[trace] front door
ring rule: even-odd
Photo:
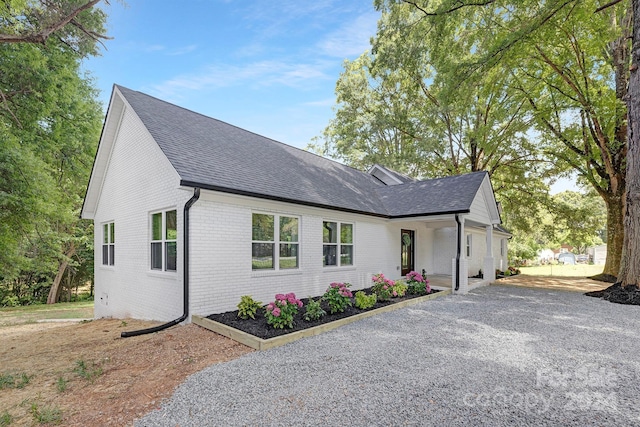
[[[409,272],[414,271],[415,249],[415,232],[412,230],[406,230],[402,229],[401,232],[401,272],[402,276],[406,276]]]

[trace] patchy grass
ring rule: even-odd
[[[586,264],[566,265],[559,264],[561,265],[548,265],[528,267],[519,267],[522,274],[534,276],[550,276],[573,277],[587,277],[596,275],[602,273],[604,265],[590,265]]]
[[[93,318],[93,301],[80,301],[82,302],[30,305],[32,306],[10,307],[0,308],[0,326],[9,326],[34,323],[40,320],[59,319]]]
[[[102,368],[95,363],[91,363],[89,367],[86,362],[82,359],[76,361],[76,366],[73,372],[93,384],[96,378],[100,376],[103,372]]]
[[[5,389],[14,388],[21,389],[28,385],[32,377],[24,372],[16,375],[0,373],[0,390]]]
[[[56,406],[41,406],[34,402],[31,404],[30,411],[33,417],[34,421],[40,424],[52,424],[56,425],[62,423],[62,411]]]
[[[129,319],[124,322],[120,319],[101,319],[88,322],[31,323],[0,328],[0,383],[5,384],[0,391],[0,427],[46,426],[84,427],[91,426],[110,427],[131,426],[134,420],[156,407],[162,399],[169,397],[177,385],[181,383],[190,375],[212,364],[233,359],[254,350],[194,325],[181,325],[156,333],[123,339],[119,334],[124,330],[134,330],[157,326],[158,322]]]
[[[0,416],[0,427],[7,427],[12,424],[13,420],[12,416],[8,411],[4,411]]]

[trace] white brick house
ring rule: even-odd
[[[189,321],[192,314],[207,315],[235,309],[241,295],[248,294],[261,301],[271,301],[276,293],[294,292],[300,297],[322,295],[330,282],[350,282],[354,289],[369,287],[372,274],[381,273],[396,279],[411,270],[426,270],[428,274],[450,276],[451,287],[466,293],[469,277],[483,270],[485,284],[494,279],[494,270],[507,268],[507,241],[509,234],[499,227],[500,218],[488,175],[483,172],[418,182],[377,164],[365,173],[128,89],[115,85],[81,214],[95,223],[95,318],[107,317]]]

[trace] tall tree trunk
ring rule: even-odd
[[[640,64],[640,0],[632,0],[633,14],[632,61],[627,102],[628,114],[628,143],[626,175],[626,193],[624,219],[624,240],[622,254],[622,260],[618,278],[623,287],[631,286],[640,284],[640,72],[638,68]]]
[[[61,284],[62,278],[67,267],[70,259],[75,253],[75,244],[72,242],[64,258],[59,265],[59,268],[53,283],[49,292],[47,300],[47,304],[53,304],[57,302],[60,294]]]
[[[606,193],[603,197],[607,208],[607,254],[603,274],[607,274],[612,276],[617,277],[619,271],[623,248],[623,241],[624,237],[623,226],[623,195],[619,194]]]

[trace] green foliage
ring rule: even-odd
[[[13,417],[12,416],[9,412],[5,410],[4,412],[0,414],[0,427],[7,427],[11,425],[13,421]]]
[[[303,306],[302,302],[296,298],[294,293],[289,293],[287,294],[276,294],[274,302],[268,304],[265,308],[265,316],[267,319],[267,323],[271,325],[275,328],[293,328],[294,324],[294,317],[297,313],[299,308]]]
[[[553,215],[553,222],[556,237],[560,243],[568,244],[576,248],[576,253],[586,253],[586,247],[602,244],[606,234],[606,206],[600,197],[592,192],[584,194],[573,191],[566,191],[553,196],[555,207]]]
[[[0,248],[0,302],[26,304],[45,301],[52,282],[61,262],[70,261],[62,282],[68,290],[91,280],[93,272],[93,243],[91,222],[79,220],[79,213],[100,132],[103,113],[93,83],[81,68],[83,57],[97,53],[97,41],[74,25],[79,22],[89,31],[104,32],[105,14],[100,8],[93,8],[78,15],[71,24],[55,32],[45,45],[26,43],[0,43],[0,55],[3,59],[0,86],[3,102],[0,114]],[[78,4],[65,1],[63,7],[29,2],[12,2],[0,11],[0,32],[4,34],[27,34],[37,31],[40,21],[52,22]]]
[[[372,280],[374,285],[372,287],[373,291],[377,296],[377,301],[388,301],[392,296],[392,288],[396,283],[392,280],[388,279],[381,273],[373,276]]]
[[[56,384],[57,390],[61,393],[65,392],[67,389],[68,381],[63,377],[61,376],[57,378]]]
[[[415,271],[410,271],[406,276],[406,282],[408,287],[407,292],[412,295],[419,295],[429,293],[432,291],[429,285],[429,281],[421,274]]]
[[[5,389],[14,388],[21,389],[27,386],[33,376],[31,376],[24,372],[23,372],[15,376],[11,374],[0,373],[0,390]]]
[[[367,295],[362,291],[358,291],[355,295],[355,306],[362,310],[366,310],[372,308],[377,303],[377,298],[376,294]]]
[[[354,61],[347,61],[336,85],[337,104],[335,116],[310,148],[361,169],[380,163],[416,178],[428,178],[484,170],[489,173],[497,199],[503,207],[503,224],[523,243],[554,204],[547,194],[549,181],[575,172],[582,181],[596,190],[613,213],[621,207],[625,184],[624,174],[627,142],[625,95],[629,86],[631,15],[630,1],[622,0],[595,14],[602,2],[597,0],[550,2],[531,0],[484,2],[464,6],[457,0],[427,1],[375,0],[375,7],[382,12],[371,50]],[[620,247],[623,227],[619,215],[609,215],[610,246]],[[522,246],[518,257],[531,253],[532,245]]]
[[[320,319],[327,314],[326,312],[321,306],[320,300],[314,300],[310,297],[305,307],[305,313],[302,318],[306,321],[316,321]]]
[[[15,386],[15,380],[13,376],[13,375],[3,373],[1,374],[0,375],[0,390],[10,388],[14,388]]]
[[[351,291],[348,289],[351,285],[348,283],[331,283],[322,298],[324,300],[328,303],[330,313],[334,314],[338,312],[344,312],[347,306],[353,305],[351,299],[353,295]]]
[[[33,417],[34,421],[40,424],[52,424],[56,425],[62,423],[62,411],[58,408],[54,406],[47,406],[41,407],[36,403],[32,403],[31,406],[30,411]]]
[[[100,376],[103,372],[101,367],[94,363],[90,366],[82,359],[76,361],[76,366],[72,371],[82,378],[92,383]]]
[[[255,319],[256,312],[262,307],[262,303],[253,299],[250,295],[241,296],[241,302],[237,305],[238,311],[238,317],[245,320],[250,319],[248,318]]]
[[[399,281],[396,281],[392,287],[391,290],[392,297],[404,297],[407,291],[408,287],[407,285]]]

